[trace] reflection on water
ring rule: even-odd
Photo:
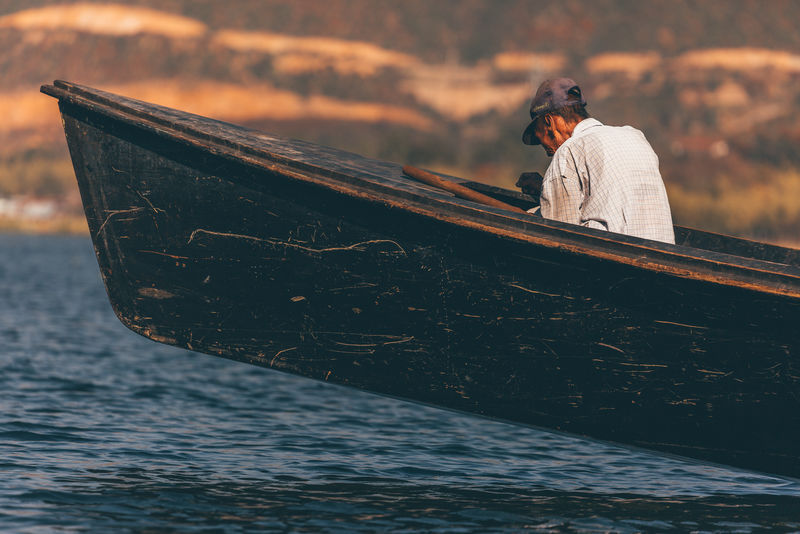
[[[83,238],[25,238],[0,235],[0,470],[0,526],[5,530],[220,530],[514,532],[524,529],[627,532],[670,530],[754,531],[769,527],[800,529],[800,482],[696,463],[424,407],[155,344],[129,332],[116,321],[106,300],[90,245]]]

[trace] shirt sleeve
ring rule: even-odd
[[[581,224],[581,210],[584,200],[584,196],[581,184],[574,160],[570,152],[566,150],[564,154],[556,154],[557,159],[552,162],[544,179],[540,199],[542,217],[577,225]]]

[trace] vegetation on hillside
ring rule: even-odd
[[[7,0],[0,7],[0,115],[0,195],[77,196],[54,103],[36,92],[39,84],[62,78],[291,137],[302,138],[383,159],[429,167],[511,188],[522,170],[543,170],[549,162],[540,150],[520,144],[529,95],[536,84],[549,75],[568,74],[580,81],[588,97],[592,114],[610,124],[630,124],[644,130],[659,155],[677,223],[768,239],[798,238],[800,142],[800,36],[793,24],[800,12],[800,4],[791,1],[711,0],[699,4],[690,1],[570,0],[556,4],[541,1],[415,0],[385,4],[364,0],[288,2],[284,0],[238,0],[234,5],[216,0],[133,0],[121,1]]]
[[[0,197],[8,197],[24,195],[31,195],[39,197],[51,197],[64,198],[74,190],[74,182],[72,166],[65,154],[60,156],[32,151],[15,155],[11,157],[0,161]]]

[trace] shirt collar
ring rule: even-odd
[[[601,122],[594,118],[588,118],[583,120],[575,126],[571,137],[576,137],[586,133],[586,131],[594,127],[603,125]]]

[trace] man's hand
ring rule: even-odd
[[[539,202],[541,190],[542,188],[543,178],[541,174],[537,172],[525,172],[520,175],[515,185],[521,189],[523,193],[528,195],[534,198],[536,202]]]

